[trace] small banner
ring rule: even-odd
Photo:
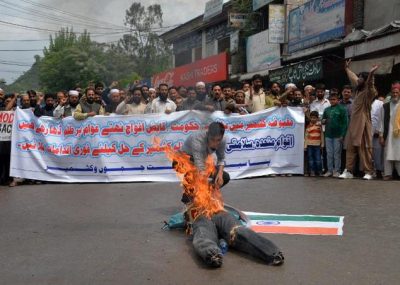
[[[230,174],[232,179],[260,176],[275,173],[303,174],[304,114],[301,108],[272,108],[264,111],[243,116],[237,115],[228,116],[221,112],[210,113],[193,111],[177,112],[170,114],[151,114],[132,116],[98,116],[82,121],[77,121],[70,117],[60,120],[49,117],[35,117],[31,110],[16,109],[12,135],[11,176],[48,181],[71,182],[112,182],[135,181],[177,181],[177,177],[164,153],[164,149],[167,145],[178,151],[189,136],[200,131],[205,131],[211,121],[219,121],[225,124],[226,156],[225,168]],[[156,146],[152,143],[155,136],[161,140],[160,145]]]
[[[343,235],[344,216],[330,216],[308,215],[297,215],[275,214],[248,212],[243,212],[249,220],[248,226],[252,228],[255,232],[262,233],[290,234],[311,235]]]
[[[11,140],[12,128],[14,116],[14,111],[0,111],[0,141],[9,141]]]

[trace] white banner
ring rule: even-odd
[[[14,111],[0,111],[0,141],[10,141],[11,139],[12,128],[14,115]]]
[[[244,116],[226,116],[222,112],[208,113],[189,111],[173,113],[169,115],[151,114],[136,116],[98,116],[82,121],[75,121],[72,117],[61,120],[48,117],[35,117],[31,110],[17,109],[13,126],[10,176],[49,181],[70,182],[112,182],[135,181],[177,181],[175,174],[163,151],[166,144],[178,151],[188,136],[198,131],[205,130],[211,121],[222,121],[226,127],[226,169],[234,179],[265,175],[275,173],[284,173],[303,174],[304,119],[302,108],[272,108],[264,111]],[[159,147],[154,146],[152,142],[154,137],[161,138],[161,143]]]

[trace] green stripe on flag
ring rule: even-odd
[[[285,221],[309,221],[328,222],[340,222],[340,217],[320,216],[300,216],[280,215],[247,215],[247,217],[251,220],[269,220],[276,221],[274,220]]]

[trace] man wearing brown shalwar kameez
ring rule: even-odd
[[[377,95],[377,92],[374,85],[374,72],[379,68],[375,64],[371,69],[369,73],[360,73],[358,77],[349,67],[351,60],[346,62],[345,70],[352,85],[356,87],[356,92],[353,98],[352,114],[345,141],[346,151],[346,168],[343,173],[339,177],[344,179],[353,178],[352,172],[357,154],[359,155],[361,169],[366,175],[362,178],[370,181],[373,177],[372,150],[372,138],[371,105]]]

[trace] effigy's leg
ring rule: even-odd
[[[219,235],[227,241],[231,247],[260,259],[271,265],[279,265],[283,264],[284,257],[280,250],[273,242],[262,236],[256,233],[248,227],[244,226],[230,214],[226,212],[220,212],[212,217],[212,220],[215,224]]]
[[[213,267],[220,267],[222,264],[222,254],[220,249],[218,245],[218,233],[214,223],[209,219],[200,215],[193,223],[193,244],[195,252],[209,265]]]

